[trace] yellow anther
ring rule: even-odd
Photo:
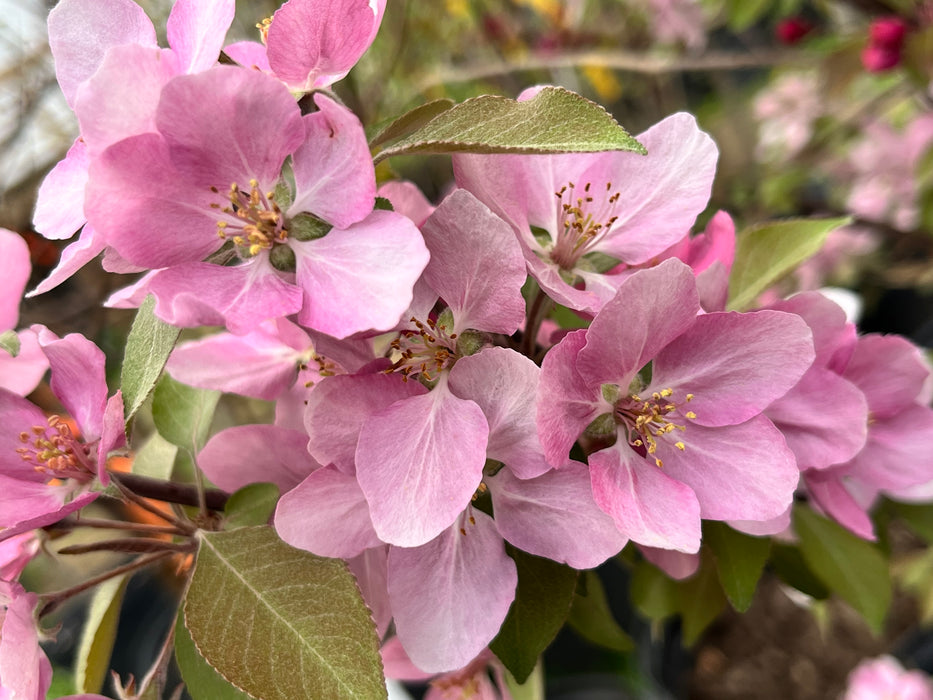
[[[685,444],[681,441],[679,441],[675,443],[675,447],[681,451],[685,451]]]
[[[689,402],[690,401],[694,398],[694,394],[690,393],[688,393],[685,398],[685,400]]]
[[[694,419],[696,418],[696,414],[692,411],[688,411],[685,415],[688,419]]]
[[[660,392],[660,396],[665,397],[665,398],[670,397],[673,393],[672,389],[669,388],[665,388],[667,389],[664,389]]]

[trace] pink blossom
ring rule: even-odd
[[[17,579],[25,567],[38,552],[41,543],[37,532],[31,531],[0,541],[0,580],[9,581]]]
[[[411,289],[429,257],[417,229],[408,219],[392,212],[374,211],[375,173],[361,125],[354,115],[320,93],[314,97],[320,111],[303,117],[289,92],[278,82],[258,72],[223,65],[196,75],[176,77],[164,87],[156,116],[159,132],[135,136],[111,145],[91,166],[87,203],[88,218],[123,259],[144,268],[163,268],[145,281],[145,290],[157,296],[156,314],[173,325],[224,325],[237,334],[247,333],[264,320],[298,313],[299,323],[340,338],[356,332],[394,328],[411,298]],[[226,243],[238,265],[226,266],[201,261]],[[282,165],[290,155],[296,191],[279,186]]]
[[[511,700],[511,695],[505,682],[505,671],[500,661],[487,648],[462,668],[432,677],[432,674],[421,671],[411,662],[397,637],[391,637],[382,646],[380,650],[387,678],[408,681],[429,681],[429,687],[424,700],[461,700],[465,698],[472,700]]]
[[[294,92],[308,92],[315,89],[325,88],[343,78],[356,63],[375,38],[385,10],[386,0],[287,0],[262,27],[264,47],[254,42],[239,42],[225,47],[226,54],[245,66],[271,72]]]
[[[24,239],[17,233],[0,228],[0,301],[0,333],[14,329],[18,320],[20,302],[31,271],[29,252]],[[23,396],[31,392],[40,382],[48,367],[48,362],[40,349],[34,332],[27,330],[17,333],[20,347],[16,357],[10,356],[7,352],[0,350],[0,387]]]
[[[696,552],[700,541],[700,518],[724,520],[765,520],[782,514],[790,503],[797,480],[797,466],[779,431],[760,412],[797,382],[813,361],[812,335],[801,318],[780,312],[714,313],[698,316],[699,304],[693,274],[682,262],[671,260],[630,276],[587,329],[570,333],[545,356],[538,394],[538,432],[552,465],[560,464],[583,432],[597,441],[596,448],[614,439],[615,443],[594,451],[588,457],[596,502],[613,517],[621,532],[641,545]],[[640,371],[651,362],[650,380]]]
[[[882,698],[886,700],[933,700],[933,688],[928,677],[920,671],[906,671],[897,660],[890,656],[881,656],[874,659],[866,659],[850,673],[847,687],[843,700],[876,700]]]
[[[521,244],[529,272],[552,299],[572,309],[595,312],[612,297],[625,276],[603,274],[619,264],[642,265],[681,240],[708,202],[718,154],[712,139],[699,130],[692,116],[681,113],[669,117],[637,137],[649,155],[626,152],[554,155],[487,155],[457,154],[452,158],[458,185],[470,191],[511,225]]]
[[[125,442],[121,392],[108,399],[104,371],[104,354],[83,336],[72,334],[60,339],[42,326],[34,326],[34,330],[51,367],[51,388],[78,426],[80,438],[60,416],[48,417],[29,401],[5,390],[0,390],[0,413],[4,430],[0,436],[6,447],[0,451],[0,501],[3,505],[0,536],[1,540],[55,522],[93,500],[99,494],[89,490],[95,481],[107,484],[106,460],[109,452]]]

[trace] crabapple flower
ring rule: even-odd
[[[528,359],[506,348],[489,348],[460,360],[450,373],[450,383],[457,393],[478,403],[491,426],[485,457],[506,465],[486,471],[474,485],[474,493],[451,524],[427,542],[414,547],[389,546],[386,584],[397,633],[411,659],[423,670],[439,672],[462,667],[490,642],[498,631],[515,595],[516,566],[505,553],[504,540],[527,552],[582,568],[595,567],[620,550],[627,540],[594,501],[586,466],[575,461],[526,479],[518,477],[547,467],[530,425],[539,369]],[[285,542],[320,555],[350,558],[383,544],[370,516],[374,509],[355,478],[331,465],[316,471],[280,500],[275,517],[275,528]],[[472,506],[472,501],[489,495],[495,518]],[[430,509],[430,492],[423,490],[423,503]],[[528,451],[537,452],[537,463],[532,462]],[[463,630],[458,636],[450,636],[449,629]],[[581,531],[587,532],[586,539],[575,536]],[[522,433],[521,444],[511,444]]]
[[[57,416],[48,417],[33,403],[0,388],[0,414],[4,431],[0,435],[0,505],[0,540],[55,522],[84,506],[98,495],[89,489],[97,482],[107,484],[106,460],[110,451],[124,443],[123,403],[120,391],[108,399],[104,371],[104,353],[78,333],[59,338],[43,327],[33,326],[51,367],[51,388],[76,423],[80,438],[67,422]]]
[[[26,566],[39,551],[40,540],[37,532],[31,531],[0,541],[0,580],[7,581],[16,580]]]
[[[336,384],[367,386],[362,397],[359,391],[343,389],[339,397],[330,391],[321,393],[329,380],[323,381],[310,398],[306,421],[313,455],[324,464],[332,462],[355,474],[370,506],[372,519],[381,541],[408,547],[424,544],[448,527],[467,505],[481,479],[489,433],[488,420],[479,404],[456,394],[454,378],[459,364],[484,346],[483,333],[513,333],[524,318],[524,302],[519,291],[526,277],[520,252],[509,227],[466,191],[458,190],[445,199],[421,229],[432,256],[422,279],[430,291],[420,319],[416,311],[392,344],[391,364],[380,379],[361,374]],[[351,417],[337,433],[325,432],[327,438],[315,439],[322,427],[332,425],[334,415],[365,415],[362,422]],[[436,318],[426,315],[440,297],[448,308]],[[370,405],[370,410],[359,413],[356,404]]]
[[[44,293],[61,283],[105,249],[106,243],[93,226],[86,225],[84,202],[90,162],[111,144],[133,135],[155,130],[154,117],[162,88],[175,75],[200,72],[215,64],[235,11],[233,0],[179,0],[173,5],[167,24],[168,49],[159,49],[154,27],[142,8],[129,0],[62,0],[49,14],[49,43],[55,60],[56,76],[66,99],[78,118],[81,134],[63,160],[56,165],[40,186],[34,218],[35,229],[49,239],[68,239],[84,225],[79,239],[64,249],[60,263],[32,294]],[[112,272],[134,272],[140,270],[121,261],[110,251],[103,263]]]
[[[933,384],[933,374],[921,351],[904,338],[871,334],[859,337],[840,371],[841,376],[856,386],[865,396],[868,406],[867,437],[864,447],[849,461],[820,470],[808,470],[803,474],[807,489],[818,506],[841,524],[865,539],[874,539],[873,525],[866,512],[879,494],[892,494],[933,481],[933,461],[929,456],[929,447],[933,442],[933,410],[929,406]]]
[[[928,677],[920,671],[906,671],[897,660],[890,656],[882,656],[877,658],[865,660],[850,673],[846,690],[843,700],[875,700],[882,698],[889,700],[933,700],[933,688]]]
[[[356,63],[373,41],[381,23],[387,0],[288,0],[268,19],[262,23],[261,29],[264,46],[255,42],[238,42],[225,47],[225,53],[242,65],[270,72],[295,92],[302,93],[327,87],[343,78]]]
[[[596,312],[612,297],[624,278],[603,273],[621,263],[636,266],[647,262],[681,240],[709,200],[718,154],[712,139],[698,128],[692,115],[674,114],[637,137],[649,154],[622,152],[552,155],[490,155],[456,154],[452,157],[457,185],[468,190],[512,226],[521,245],[529,272],[553,300],[575,310]]]
[[[545,356],[538,392],[537,430],[552,466],[563,464],[573,443],[585,433],[609,444],[591,453],[588,458],[595,500],[615,521],[621,532],[639,544],[694,553],[700,545],[700,519],[731,520],[765,520],[782,514],[790,503],[798,476],[796,464],[779,431],[760,412],[796,384],[815,358],[810,330],[800,317],[780,312],[714,313],[698,316],[699,303],[692,271],[680,261],[669,260],[629,277],[587,330],[571,332]]]
[[[297,313],[300,324],[342,338],[360,331],[394,328],[411,299],[411,288],[426,264],[429,255],[413,222],[391,211],[373,211],[376,177],[359,119],[328,97],[315,95],[318,112],[302,117],[295,101],[281,83],[254,71],[223,65],[196,75],[176,77],[164,87],[156,116],[157,132],[130,137],[109,147],[91,166],[87,204],[88,218],[123,259],[143,268],[160,270],[147,279],[145,290],[156,295],[156,314],[173,325],[226,325],[233,333],[245,334],[263,321]],[[202,260],[224,246],[227,258],[241,261],[229,267]],[[290,156],[296,191],[280,184],[283,162]]]

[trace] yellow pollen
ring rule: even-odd
[[[696,418],[696,414],[692,411],[688,411],[685,415],[688,419],[694,419]]]
[[[685,444],[681,441],[679,441],[675,443],[675,447],[681,451],[685,451]]]
[[[693,400],[695,394],[689,393],[687,394],[686,395],[685,400],[688,402]]]

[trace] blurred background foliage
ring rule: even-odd
[[[832,285],[853,291],[863,306],[862,331],[898,332],[929,348],[933,335],[933,2],[902,0],[390,0],[382,28],[371,50],[336,90],[369,129],[429,100],[446,97],[459,101],[481,94],[515,95],[535,84],[559,84],[602,104],[634,135],[675,111],[691,111],[719,145],[720,159],[712,200],[697,229],[719,208],[731,213],[740,231],[745,225],[782,217],[852,215],[852,225],[833,235],[823,252],[786,280],[775,294]],[[605,689],[624,687],[635,697],[764,698],[835,698],[858,659],[886,651],[933,673],[933,643],[926,629],[933,619],[933,510],[886,503],[876,514],[881,550],[891,555],[896,594],[882,631],[876,635],[851,607],[830,596],[792,547],[775,546],[764,577],[747,614],[733,612],[718,586],[704,586],[710,561],[686,584],[666,583],[644,563],[623,556],[599,570],[609,609],[600,612],[614,618],[636,643],[635,652],[596,644],[565,628],[545,656],[549,697],[621,697]],[[29,228],[36,189],[76,136],[77,128],[57,86],[45,35],[45,17],[53,3],[42,0],[0,0],[0,225],[21,232],[31,245],[35,284],[55,265],[61,246],[37,237]],[[126,281],[91,266],[54,292],[24,302],[21,325],[43,322],[62,334],[76,330],[95,340],[118,366],[132,313],[104,309],[100,302]],[[127,659],[113,659],[118,670],[140,674],[158,650],[138,648],[161,638],[145,619],[168,594],[164,579],[133,580],[117,647]],[[381,164],[378,177],[412,179],[436,202],[451,185],[449,158],[410,156]],[[906,29],[893,66],[881,70],[866,57],[873,20],[897,18]],[[241,0],[229,41],[259,36],[254,25],[275,11],[277,1]],[[217,410],[215,428],[254,419],[268,407],[224,399]],[[29,572],[36,585],[86,575],[48,559]],[[158,26],[164,28],[170,0],[139,0]],[[57,661],[67,661],[77,640],[66,625],[56,644]],[[788,583],[809,594],[788,594]],[[106,564],[82,560],[91,569]]]

